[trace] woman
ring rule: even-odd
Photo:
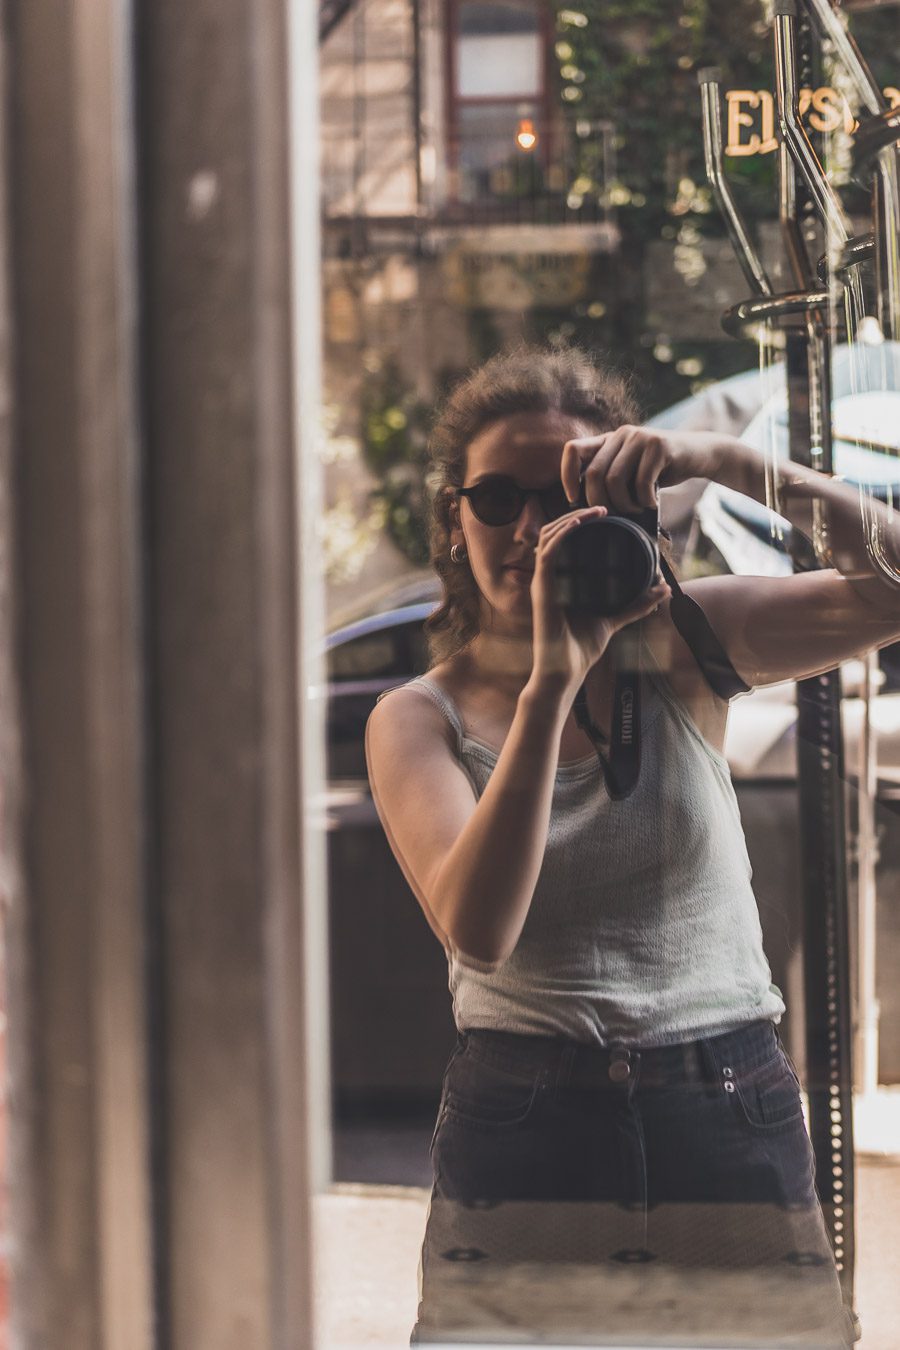
[[[774,1029],[785,1008],[766,961],[738,809],[723,751],[728,704],[713,688],[672,620],[670,590],[662,582],[615,620],[566,612],[555,597],[554,570],[562,542],[591,519],[656,506],[658,488],[706,477],[766,501],[763,457],[729,436],[642,431],[624,383],[577,352],[527,349],[491,360],[455,390],[436,426],[432,561],[444,584],[444,602],[427,623],[433,662],[428,674],[382,696],[367,725],[367,756],[373,796],[393,851],[448,959],[458,1043],[446,1071],[433,1147],[434,1199],[476,1207],[498,1201],[605,1202],[637,1216],[621,1249],[635,1259],[648,1252],[648,1213],[660,1204],[767,1204],[812,1214],[824,1239],[797,1079]],[[684,592],[700,606],[745,687],[807,676],[900,636],[899,596],[868,565],[855,493],[795,466],[785,466],[780,510],[809,534],[813,496],[827,502],[835,568],[780,579],[728,576],[686,582]],[[596,732],[609,741],[616,673],[629,664],[640,671],[642,752],[640,777],[632,793],[617,801],[607,792]],[[578,725],[572,705],[584,681],[592,734]],[[425,1235],[426,1302],[431,1255]]]

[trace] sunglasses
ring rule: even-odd
[[[459,497],[468,497],[474,514],[483,523],[490,526],[501,526],[510,524],[518,518],[528,498],[534,494],[538,497],[547,520],[554,520],[576,508],[569,501],[560,481],[547,488],[523,488],[511,477],[504,475],[492,475],[484,478],[471,487],[456,489]]]

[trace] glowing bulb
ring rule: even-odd
[[[538,139],[532,119],[523,118],[519,121],[516,136],[516,140],[517,144],[521,150],[528,152],[534,149],[537,144]]]

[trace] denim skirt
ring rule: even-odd
[[[556,1039],[485,1030],[461,1031],[445,1072],[440,1106],[431,1148],[436,1194],[455,1200],[599,1200],[646,1208],[665,1202],[765,1202],[788,1206],[815,1206],[814,1158],[803,1115],[798,1077],[772,1022],[765,1019],[708,1039],[648,1049],[600,1048]]]
[[[839,1281],[815,1185],[815,1160],[803,1113],[798,1076],[773,1023],[766,1018],[710,1038],[660,1047],[594,1046],[553,1038],[477,1029],[459,1033],[444,1075],[440,1104],[431,1145],[434,1183],[420,1271],[420,1320],[412,1341],[426,1340],[447,1312],[448,1262],[472,1260],[472,1278],[483,1278],[489,1259],[513,1265],[524,1251],[535,1269],[620,1261],[736,1268],[766,1264],[769,1254],[781,1271],[814,1267],[819,1288],[852,1344],[852,1317],[843,1310]],[[428,1316],[429,1282],[434,1306],[445,1301],[437,1319]],[[537,1232],[547,1234],[547,1251],[536,1248]],[[580,1251],[574,1234],[587,1234]],[[511,1218],[505,1230],[498,1209]]]

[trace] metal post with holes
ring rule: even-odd
[[[855,1260],[849,918],[840,672],[832,671],[797,683],[798,788],[803,889],[804,987],[807,1084],[811,1140],[816,1160],[817,1183],[846,1303],[852,1308]],[[785,251],[796,290],[776,296],[757,257],[724,175],[717,71],[700,72],[707,171],[753,294],[724,315],[725,329],[737,335],[753,324],[770,323],[782,329],[785,341],[789,453],[793,460],[826,473],[832,472],[829,293],[818,281],[806,248],[811,213],[817,211],[832,235],[845,245],[849,238],[840,203],[828,183],[797,112],[801,76],[797,56],[797,0],[775,0],[773,20],[779,129],[779,212]],[[829,564],[827,522],[814,505],[811,544],[794,531],[791,548],[795,571]],[[806,24],[801,26],[808,53],[810,35]],[[773,506],[777,511],[777,490],[773,488]]]

